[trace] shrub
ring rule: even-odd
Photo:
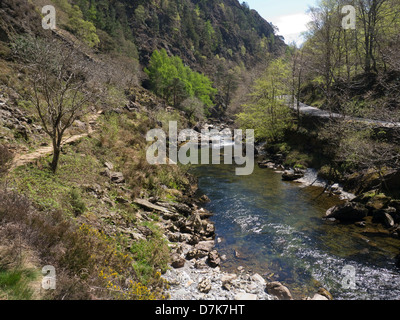
[[[12,248],[14,253],[21,252],[22,246],[30,248],[37,253],[42,265],[51,265],[56,268],[57,276],[57,289],[47,293],[49,299],[89,299],[93,298],[156,299],[162,298],[162,292],[155,289],[163,286],[162,280],[153,273],[153,279],[145,286],[138,281],[133,263],[132,254],[122,252],[118,249],[116,242],[101,231],[87,224],[82,224],[78,227],[71,218],[69,218],[60,211],[46,212],[35,211],[27,198],[12,192],[0,191],[0,223],[2,227],[0,232],[1,243],[16,243],[17,247]],[[5,283],[7,288],[15,287],[24,283],[25,275],[16,269],[5,269],[6,263],[0,258],[1,267],[0,274],[0,286]],[[160,241],[155,241],[152,246],[152,250],[145,251],[156,254],[151,259],[152,267],[165,266],[165,262],[160,256],[159,252],[166,248]],[[27,298],[30,292],[25,292]]]
[[[154,277],[160,269],[164,273],[167,269],[170,256],[168,247],[167,242],[162,236],[159,230],[153,228],[153,232],[150,239],[142,240],[138,241],[131,247],[131,251],[135,259],[134,267],[140,279],[143,283],[148,284]]]
[[[8,170],[11,162],[13,158],[13,155],[6,146],[2,145],[0,145],[0,177],[5,174]]]
[[[83,214],[86,210],[86,206],[82,199],[80,192],[75,188],[73,188],[70,193],[70,201],[73,211],[76,216]]]

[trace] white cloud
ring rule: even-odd
[[[294,41],[298,44],[302,43],[303,39],[300,36],[302,32],[307,31],[307,25],[310,21],[310,17],[304,13],[297,13],[295,14],[285,15],[276,17],[271,19],[272,23],[277,26],[279,30],[278,34],[284,36],[287,43]]]

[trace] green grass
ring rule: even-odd
[[[134,268],[141,282],[147,284],[154,276],[159,269],[164,273],[167,269],[170,256],[169,253],[169,248],[167,242],[163,237],[159,229],[152,223],[146,223],[145,226],[149,227],[153,232],[149,239],[137,241],[131,248],[131,252],[135,259]]]
[[[38,273],[37,271],[29,269],[15,269],[11,270],[0,270],[0,292],[9,300],[32,300],[33,296],[33,289],[29,286],[30,282],[36,280]]]
[[[100,164],[91,156],[74,152],[72,149],[68,148],[67,153],[62,155],[60,159],[60,165],[57,174],[53,174],[48,165],[51,157],[45,158],[38,161],[39,165],[29,165],[18,168],[12,172],[13,183],[18,190],[23,193],[42,210],[65,210],[72,215],[81,214],[86,211],[84,204],[85,200],[80,189],[80,185],[98,182],[99,178]]]

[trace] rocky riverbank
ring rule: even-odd
[[[174,204],[159,202],[154,203],[141,199],[136,199],[135,203],[146,209],[158,212],[161,216],[160,225],[165,231],[165,235],[171,244],[171,259],[170,268],[163,276],[171,286],[168,292],[171,300],[271,300],[276,298],[266,292],[266,282],[260,275],[247,273],[241,268],[237,274],[230,274],[221,271],[220,264],[222,258],[215,249],[215,228],[213,223],[208,220],[212,214],[194,204]]]
[[[199,207],[197,203],[188,202],[184,203],[151,202],[143,199],[136,199],[135,203],[147,210],[158,212],[161,218],[159,224],[165,231],[165,235],[171,244],[171,260],[170,267],[162,277],[170,284],[167,293],[172,300],[292,300],[293,298],[288,288],[277,282],[268,282],[261,275],[247,272],[243,266],[238,267],[237,272],[233,273],[223,272],[221,264],[226,257],[222,256],[215,250],[216,236],[214,224],[209,219],[213,214]],[[312,298],[304,298],[314,300],[328,300],[330,295],[318,293]],[[203,195],[202,200],[208,199]]]

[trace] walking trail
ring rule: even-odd
[[[14,158],[10,168],[12,170],[18,167],[26,165],[35,161],[40,158],[53,154],[53,148],[50,144],[50,146],[46,146],[39,148],[34,151],[30,153],[24,154],[17,154]],[[89,124],[88,131],[85,133],[74,135],[70,135],[66,134],[62,143],[62,145],[67,145],[86,137],[91,134],[95,131],[95,126],[98,118],[102,113],[102,111],[99,111],[95,114],[90,115],[89,120]]]

